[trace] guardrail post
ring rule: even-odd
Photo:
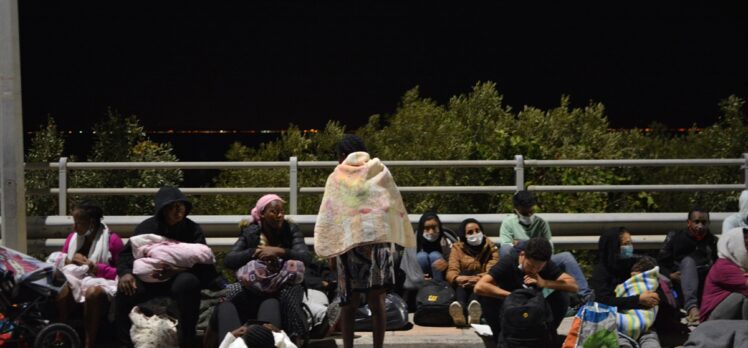
[[[516,155],[515,157],[516,163],[515,168],[515,179],[517,191],[525,190],[524,169],[524,160],[522,155]]]
[[[59,160],[59,173],[58,190],[59,188],[58,197],[58,215],[62,216],[67,215],[67,163],[68,157],[61,157]]]
[[[289,212],[292,216],[297,214],[298,187],[298,159],[295,155],[289,158],[289,176],[290,180],[289,185],[290,192],[289,193]]]
[[[744,171],[744,185],[746,190],[748,190],[748,153],[743,153],[744,159],[744,163],[743,167]]]

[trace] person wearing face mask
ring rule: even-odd
[[[443,281],[445,272],[448,266],[447,259],[448,261],[452,245],[458,240],[450,230],[444,228],[437,214],[433,212],[427,212],[420,217],[417,233],[417,261],[425,276],[436,281]]]
[[[110,230],[106,224],[102,222],[103,214],[102,208],[89,200],[75,205],[72,213],[74,224],[74,230],[66,239],[62,249],[66,255],[64,265],[72,264],[80,266],[88,266],[88,272],[87,276],[106,279],[113,281],[117,275],[116,263],[124,247],[122,241],[118,235]],[[101,286],[87,288],[81,298],[82,303],[75,301],[71,283],[67,283],[59,293],[56,302],[60,321],[67,321],[75,306],[82,306],[85,326],[85,347],[93,347],[95,343],[99,325],[106,316],[109,306],[110,298]]]
[[[499,254],[498,249],[494,243],[484,235],[482,226],[477,219],[468,218],[461,222],[458,231],[459,241],[454,244],[450,253],[446,277],[448,283],[452,284],[455,289],[457,300],[450,305],[449,312],[456,326],[464,326],[468,323],[472,324],[479,323],[482,313],[480,303],[476,300],[473,288],[482,276],[488,272],[499,260]],[[466,313],[468,317],[467,323],[464,317]]]
[[[717,237],[712,234],[709,229],[709,212],[702,208],[694,208],[688,213],[687,229],[669,232],[658,255],[658,262],[661,268],[661,273],[669,277],[675,284],[679,285],[683,300],[683,307],[687,312],[687,320],[689,325],[698,325],[700,316],[699,303],[699,294],[710,268],[717,258]]]
[[[553,325],[550,329],[555,333],[562,320],[569,306],[569,293],[576,293],[578,289],[575,279],[560,269],[551,259],[551,245],[547,239],[538,237],[517,243],[509,257],[503,258],[484,275],[480,279],[475,288],[483,308],[484,317],[491,328],[494,338],[498,338],[501,330],[501,310],[503,302],[513,291],[524,288],[553,289],[545,298],[553,315]],[[544,328],[536,328],[540,331]]]
[[[509,257],[513,248],[518,242],[537,237],[543,238],[549,241],[553,250],[552,233],[549,224],[539,216],[535,215],[536,197],[529,191],[523,190],[515,193],[512,199],[515,213],[502,220],[500,231],[500,257]],[[574,303],[583,304],[595,298],[589,286],[584,274],[575,257],[569,252],[561,252],[552,254],[551,260],[565,272],[573,276],[580,290],[574,299]]]

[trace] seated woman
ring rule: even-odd
[[[87,266],[87,277],[108,279],[112,281],[113,290],[116,290],[116,262],[124,246],[122,241],[118,235],[110,230],[101,220],[103,216],[103,209],[91,202],[82,202],[74,206],[73,211],[74,229],[67,238],[61,251],[65,254],[63,264],[70,265]],[[68,282],[59,293],[57,300],[58,313],[61,321],[66,321],[76,307],[83,307],[83,311],[85,334],[85,347],[93,347],[100,324],[107,314],[110,298],[102,286],[93,286],[74,289],[81,286],[83,282]],[[94,283],[88,278],[85,283]]]
[[[726,232],[719,238],[717,246],[718,252],[718,259],[709,271],[705,284],[700,313],[700,321],[719,319],[737,319],[748,320],[748,229],[739,227]]]
[[[656,291],[644,291],[638,295],[617,297],[615,292],[616,286],[624,282],[632,276],[632,268],[636,260],[633,256],[633,245],[631,241],[631,233],[623,227],[619,227],[608,230],[600,236],[598,244],[598,260],[593,272],[590,284],[595,294],[596,301],[607,305],[614,306],[621,312],[632,309],[652,309],[660,303],[660,297]],[[638,342],[642,348],[660,347],[659,339],[655,331],[651,330],[638,337]],[[624,347],[631,346],[627,340],[619,338],[619,345]]]
[[[294,260],[309,264],[311,257],[302,233],[296,225],[285,220],[284,201],[277,195],[269,194],[261,197],[251,212],[251,221],[242,227],[241,234],[224,260],[225,266],[235,271],[245,266],[254,265],[261,267],[266,262],[268,266],[271,262]],[[282,284],[279,288],[275,284],[272,291],[261,291],[254,287],[246,287],[230,301],[224,302],[215,309],[212,327],[218,330],[218,337],[223,337],[251,319],[264,323],[269,323],[286,331],[295,340],[305,334],[302,327],[298,327],[298,319],[302,318],[301,305],[303,290],[300,285],[289,287]],[[252,261],[263,261],[259,263],[249,263]]]
[[[433,212],[427,212],[420,218],[417,232],[417,261],[423,272],[426,277],[439,281],[444,281],[444,273],[448,266],[447,262],[452,246],[457,240],[456,236],[450,231],[444,228],[437,214]]]
[[[458,234],[461,240],[454,244],[450,253],[446,277],[448,283],[452,284],[455,289],[457,300],[450,305],[449,312],[456,326],[466,326],[465,309],[467,309],[468,318],[467,322],[471,324],[480,322],[482,312],[480,303],[475,299],[474,288],[475,284],[480,280],[481,276],[487,273],[499,260],[499,251],[497,246],[489,239],[484,236],[482,225],[476,219],[468,218],[463,221],[459,227]]]

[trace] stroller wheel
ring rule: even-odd
[[[80,340],[78,335],[73,328],[68,325],[61,323],[53,323],[43,328],[35,338],[33,348],[76,348],[80,347]]]

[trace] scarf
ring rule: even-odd
[[[738,214],[740,226],[748,229],[748,190],[744,190],[741,194],[739,200],[739,210]]]
[[[744,239],[743,228],[734,228],[721,236],[718,241],[717,246],[718,256],[721,258],[727,259],[740,267],[743,272],[748,272],[748,252],[745,246]]]
[[[416,239],[399,191],[389,170],[377,158],[371,159],[367,152],[353,152],[336,168],[328,178],[314,229],[314,244],[317,255],[328,258],[340,255],[358,246],[379,243],[393,243],[406,247],[416,247]]]
[[[99,229],[97,231],[88,253],[87,258],[97,263],[108,263],[111,259],[111,255],[109,248],[110,231],[107,225],[102,222]],[[86,238],[79,238],[78,233],[74,231],[69,243],[68,248],[67,259],[72,260],[73,256],[82,248]]]
[[[273,201],[277,200],[286,203],[283,199],[277,195],[273,194],[267,194],[258,199],[255,206],[251,211],[251,216],[254,222],[260,224],[261,219],[261,215],[265,208],[269,204]]]

